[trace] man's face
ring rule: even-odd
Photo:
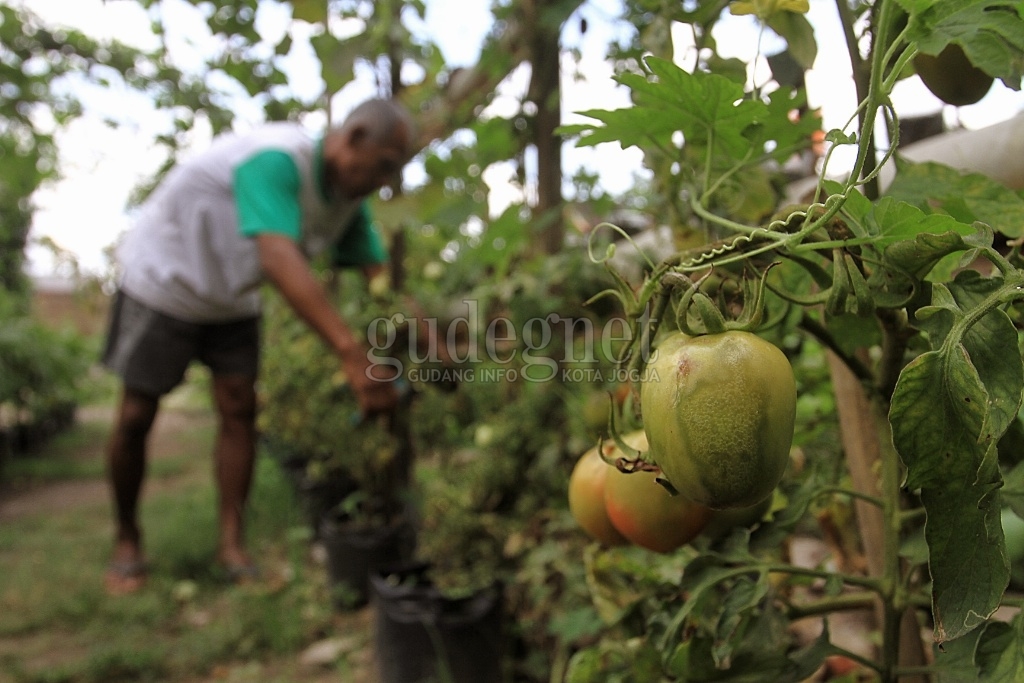
[[[406,163],[407,133],[404,129],[399,129],[387,140],[381,143],[372,142],[365,132],[357,129],[346,135],[327,140],[324,147],[325,172],[327,184],[331,191],[349,199],[359,199],[376,191],[394,179],[395,175]]]

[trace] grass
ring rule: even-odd
[[[153,462],[141,508],[148,552],[152,560],[150,579],[143,592],[113,599],[103,593],[101,577],[110,549],[111,524],[108,497],[74,501],[7,520],[0,526],[0,683],[97,683],[220,680],[257,680],[269,683],[314,680],[295,663],[295,655],[311,643],[353,623],[354,616],[334,613],[321,567],[311,561],[308,531],[289,482],[270,457],[259,457],[249,513],[249,545],[267,576],[252,586],[229,584],[214,569],[216,527],[213,485],[208,455],[214,434],[211,418],[197,422]],[[102,478],[102,457],[82,457],[82,452],[101,452],[108,426],[91,422],[77,424],[34,457],[16,460],[13,473],[36,486]],[[194,411],[195,384],[168,402],[164,409]],[[335,674],[352,667],[343,657]]]

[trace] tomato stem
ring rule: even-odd
[[[881,679],[886,683],[898,680],[896,670],[900,661],[901,631],[904,611],[909,603],[906,586],[903,581],[903,565],[900,555],[900,538],[902,531],[901,492],[901,463],[892,442],[891,428],[883,400],[876,396],[871,402],[877,427],[880,450],[881,482],[884,527],[883,546],[884,552],[883,556],[882,631]]]
[[[830,486],[821,488],[816,492],[815,497],[828,495],[830,494],[847,496],[851,498],[862,500],[880,508],[884,508],[885,503],[881,498],[864,493],[859,491],[838,486]]]

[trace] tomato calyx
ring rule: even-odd
[[[647,451],[641,451],[633,447],[624,440],[617,429],[612,429],[611,441],[615,444],[614,448],[602,438],[598,445],[598,454],[604,462],[625,474],[631,474],[641,472],[650,472],[656,474],[655,481],[665,489],[672,496],[678,495],[677,489],[666,479],[662,475],[662,468],[647,458]],[[616,457],[610,456],[617,450],[626,453],[629,457],[622,456]]]
[[[632,458],[619,457],[609,462],[621,472],[627,474],[631,474],[639,472],[651,472],[656,474],[655,481],[660,485],[672,496],[678,495],[678,491],[667,479],[662,476],[662,470],[659,466],[640,457],[631,459]]]
[[[770,270],[781,263],[775,260],[767,266],[756,280],[742,279],[742,309],[740,314],[735,320],[726,320],[719,307],[708,295],[701,291],[701,287],[713,273],[713,269],[709,271],[690,286],[684,287],[682,294],[675,308],[675,317],[678,329],[688,335],[694,337],[706,334],[719,334],[728,331],[741,331],[754,332],[765,325],[765,295],[767,276]],[[671,273],[661,280],[669,286],[677,286],[680,280]],[[691,307],[697,312],[696,321],[690,314]]]

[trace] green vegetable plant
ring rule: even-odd
[[[679,232],[704,231],[708,244],[652,264],[643,282],[630,282],[610,269],[614,287],[605,292],[620,303],[634,334],[617,361],[640,378],[629,403],[611,413],[608,432],[627,456],[617,463],[624,472],[657,471],[678,495],[726,508],[773,499],[763,519],[712,538],[696,539],[677,553],[678,573],[666,580],[663,566],[651,591],[632,599],[633,610],[606,616],[606,638],[574,655],[567,680],[803,681],[839,657],[870,680],[1017,680],[1024,671],[1024,617],[996,612],[1024,602],[1010,587],[1011,563],[1004,537],[1005,509],[1024,514],[1024,472],[1010,443],[1019,431],[1024,379],[1020,334],[1024,279],[1019,242],[1024,234],[1024,195],[989,178],[931,163],[911,163],[900,155],[898,117],[889,96],[915,58],[957,47],[975,68],[1017,90],[1024,72],[1024,16],[1018,3],[996,0],[838,2],[860,104],[847,126],[826,132],[822,176],[804,202],[754,220],[741,196],[753,172],[776,167],[809,145],[816,120],[798,88],[753,89],[715,54],[711,28],[729,2],[686,4],[673,17],[692,29],[703,56],[691,72],[653,53],[617,78],[632,91],[632,108],[582,112],[592,121],[563,128],[583,146],[611,142],[643,149],[670,221]],[[827,533],[820,521],[840,519],[842,509],[856,510],[855,543],[865,562],[810,566],[794,563],[783,550],[794,533]],[[785,41],[805,69],[815,56],[804,0],[732,2],[733,14],[748,14]],[[652,577],[613,547],[587,559],[594,598],[605,604],[613,587]],[[848,609],[872,609],[877,618],[874,655],[851,651],[830,634],[828,616]],[[754,380],[739,378],[721,342],[735,339],[755,347]],[[827,180],[834,151],[845,147],[854,150],[853,167],[844,180]],[[632,419],[642,420],[651,448],[633,449],[619,434]],[[809,616],[823,619],[819,637],[799,641],[788,626]],[[708,381],[691,402],[679,372],[695,372]],[[878,172],[893,161],[896,178],[882,189]],[[669,384],[649,380],[653,371],[677,373]],[[827,393],[836,411],[812,414]],[[825,417],[834,438],[816,440]],[[650,350],[660,345],[673,349],[660,360]]]
[[[265,349],[259,386],[261,403],[258,425],[270,453],[301,467],[298,477],[301,488],[309,495],[319,491],[327,495],[327,500],[307,500],[312,524],[329,511],[360,525],[383,526],[405,515],[411,494],[409,483],[413,457],[409,421],[411,395],[407,395],[394,415],[363,421],[347,379],[337,360],[319,337],[288,308],[279,294],[266,291]],[[356,273],[343,272],[332,275],[324,272],[323,278],[337,278],[334,283],[341,292],[339,308],[353,330],[364,336],[373,319],[390,313],[365,291],[367,286]],[[404,351],[396,336],[396,355]]]

